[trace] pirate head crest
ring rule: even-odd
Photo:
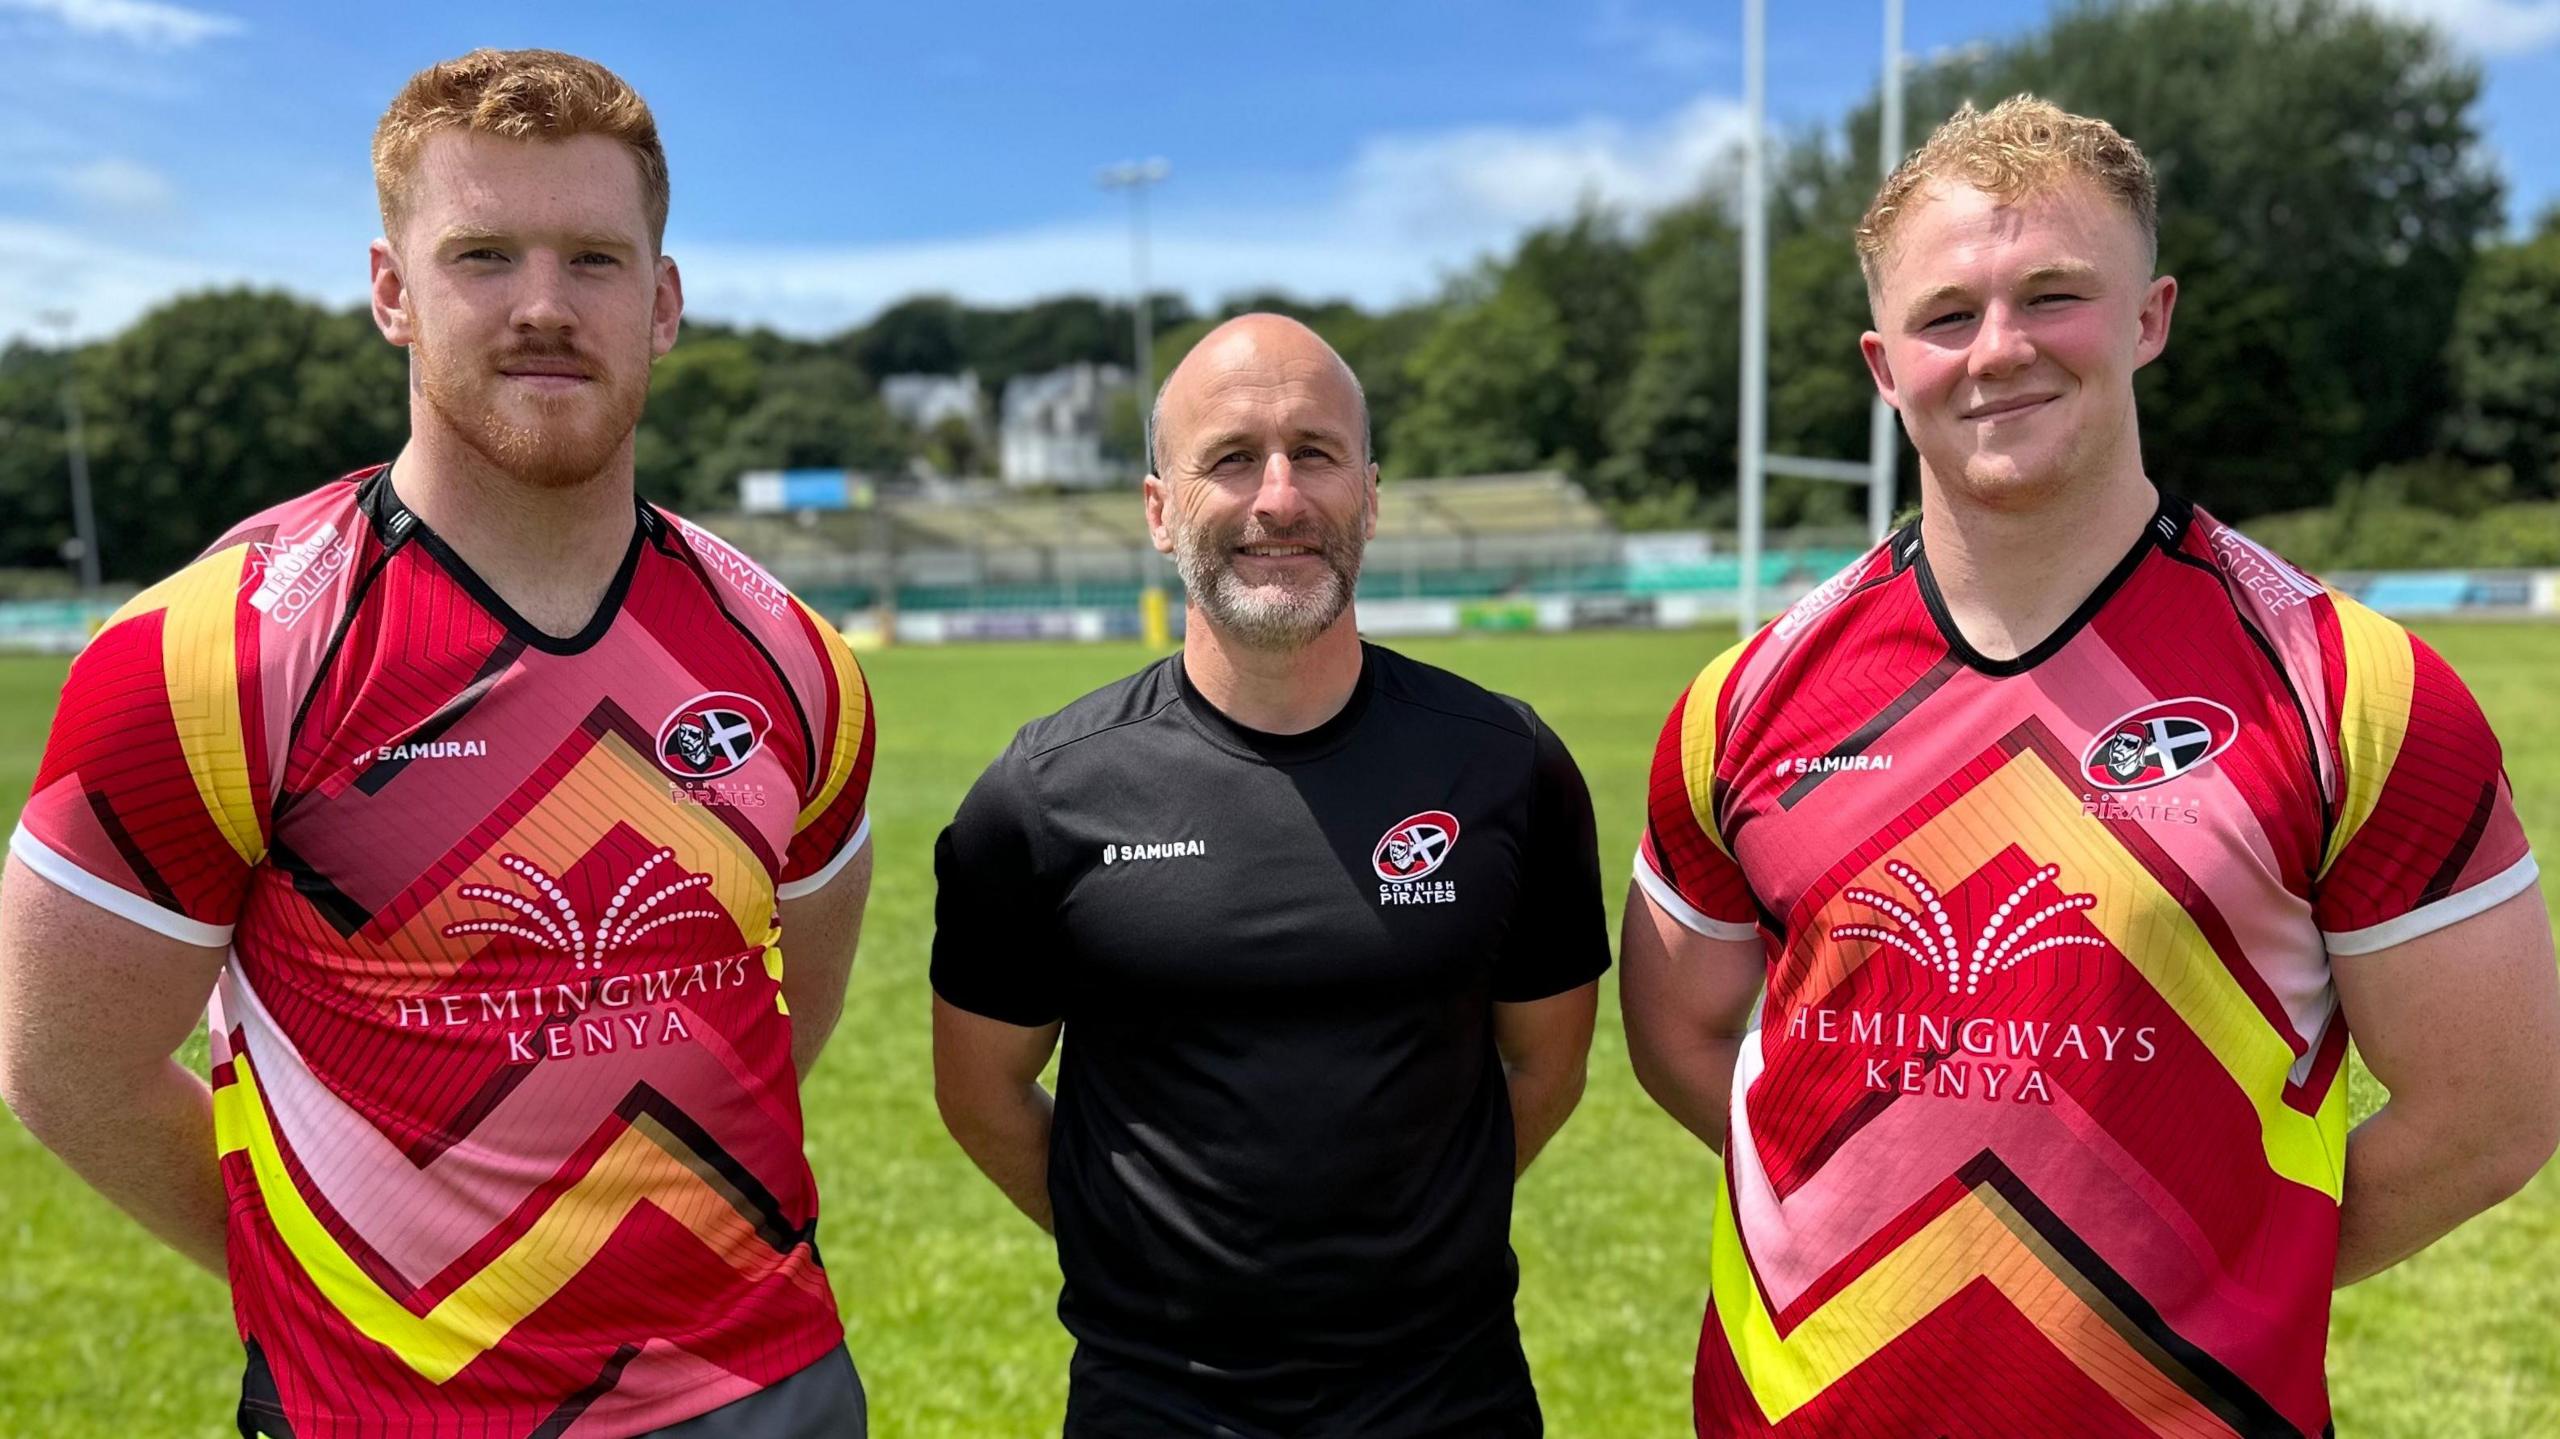
[[[770,729],[770,714],[757,699],[732,692],[706,692],[675,708],[660,726],[656,736],[656,756],[663,769],[682,779],[707,779],[726,774],[745,764],[758,751]]]

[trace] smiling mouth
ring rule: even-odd
[[[1237,547],[1233,552],[1239,555],[1263,559],[1315,558],[1320,552],[1312,546],[1273,545],[1249,545]]]
[[[2017,417],[2039,408],[2051,401],[2055,396],[2035,396],[2005,401],[1975,409],[1966,413],[1962,418],[1974,422],[1994,421]]]

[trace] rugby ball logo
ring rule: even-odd
[[[658,761],[671,773],[685,779],[708,779],[735,771],[757,752],[770,729],[770,715],[756,699],[732,692],[706,692],[677,707],[660,726],[655,739]]]
[[[1427,811],[1410,816],[1389,829],[1372,852],[1373,868],[1380,879],[1389,883],[1407,883],[1430,875],[1445,862],[1457,839],[1460,827],[1457,818],[1444,811]]]
[[[2237,736],[2239,726],[2234,712],[2220,703],[2193,696],[2155,703],[2127,714],[2100,731],[2082,757],[2084,779],[2102,790],[2127,791],[2149,788],[2184,776],[2223,751]]]

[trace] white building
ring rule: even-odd
[[[973,432],[983,432],[985,422],[984,395],[974,370],[955,375],[903,374],[884,377],[880,385],[880,397],[886,409],[919,432],[931,432],[949,418],[963,420]]]
[[[1082,363],[1044,374],[1020,376],[1007,384],[1003,393],[1000,432],[1000,469],[1007,485],[1102,486],[1123,483],[1132,478],[1138,462],[1106,457],[1103,444],[1111,406],[1129,404],[1129,371],[1117,366]]]

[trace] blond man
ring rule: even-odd
[[[1659,1102],[1727,1160],[1694,1393],[1700,1435],[2318,1435],[2330,1424],[2323,1365],[2331,1290],[2400,1261],[2527,1181],[2560,1136],[2560,990],[2537,872],[2479,707],[2433,650],[2145,477],[2131,378],[2166,347],[2178,284],[2155,272],[2155,184],[2142,152],[2108,125],[2023,96],[1983,113],[1962,109],[1884,183],[1857,236],[1875,319],[1862,353],[1921,456],[1921,517],[1700,674],[1663,728],[1625,931],[1624,1010],[1636,1072]],[[2349,1133],[2344,1058],[2350,1031],[2392,1102]]]
[[[835,631],[723,543],[634,497],[633,438],[652,364],[677,338],[681,278],[663,250],[667,167],[648,106],[602,66],[550,51],[479,51],[418,73],[391,104],[373,141],[385,236],[371,245],[372,310],[385,339],[410,351],[411,438],[399,455],[248,519],[119,613],[74,664],[0,890],[0,1091],[34,1134],[156,1236],[230,1281],[247,1361],[237,1421],[244,1436],[859,1435],[864,1406],[814,1240],[817,1194],[803,1155],[798,1086],[836,1019],[871,871],[865,810],[873,737],[863,678]],[[209,997],[211,1085],[171,1059]]]

